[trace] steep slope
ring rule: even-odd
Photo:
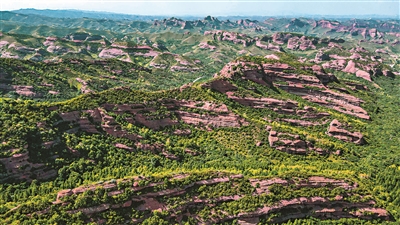
[[[281,54],[280,60],[257,57],[244,57],[227,64],[214,79],[205,83],[186,86],[176,90],[148,93],[119,88],[97,93],[90,93],[68,101],[51,104],[25,101],[3,100],[2,114],[10,116],[10,121],[25,121],[21,131],[15,123],[7,130],[3,129],[2,182],[6,182],[9,189],[1,194],[4,205],[2,209],[4,224],[14,220],[51,221],[58,223],[76,221],[93,222],[97,224],[122,222],[137,223],[154,221],[204,223],[208,224],[237,221],[279,223],[311,217],[322,220],[355,222],[361,220],[392,221],[398,218],[385,208],[387,201],[373,190],[376,180],[371,180],[363,164],[358,163],[361,157],[373,153],[368,150],[373,137],[363,137],[373,111],[369,110],[376,91],[370,84],[370,91],[353,89],[357,81],[341,80],[319,68],[297,62],[294,58]],[[35,181],[27,186],[21,186],[20,181],[30,181],[35,179],[43,181],[39,185]],[[17,186],[20,194],[12,199],[7,197]],[[32,194],[38,201],[30,201],[25,194],[35,190]],[[322,97],[318,100],[310,98],[311,94]],[[54,191],[42,192],[52,185]],[[351,106],[356,111],[344,110]],[[296,87],[295,91],[287,87]]]

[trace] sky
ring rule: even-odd
[[[381,15],[400,18],[400,5],[399,0],[296,0],[192,0],[127,0],[29,0],[1,0],[0,7],[0,11],[9,10],[14,10],[24,8],[49,9],[72,9],[120,13],[142,15],[159,15],[204,16],[208,15],[219,16],[232,16],[237,15],[250,16],[274,16],[329,15],[352,15],[356,16],[369,15]]]

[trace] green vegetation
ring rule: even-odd
[[[196,26],[187,33],[177,25],[168,29],[142,21],[78,18],[74,19],[56,18],[51,22],[40,16],[24,15],[19,17],[9,12],[0,12],[3,17],[2,40],[9,42],[1,51],[20,56],[20,60],[0,57],[0,224],[194,224],[203,223],[238,224],[241,215],[280,206],[293,200],[306,199],[308,203],[298,207],[290,205],[257,217],[260,223],[307,224],[397,224],[400,220],[400,158],[398,149],[400,126],[398,117],[400,100],[400,77],[372,76],[373,82],[330,68],[325,69],[323,78],[310,61],[317,49],[300,52],[281,53],[258,48],[252,43],[248,46],[203,35],[204,30]],[[306,98],[306,93],[320,93],[324,91],[339,95],[345,93],[340,101],[360,101],[359,105],[369,113],[370,120],[343,113],[330,106],[331,100],[324,104]],[[366,144],[360,145],[328,135],[327,128],[333,119],[340,121],[349,133],[362,132]],[[306,154],[290,154],[270,144],[273,130],[277,132],[275,145],[284,146],[290,142],[296,142],[298,150],[304,142]],[[310,202],[313,198],[325,200],[316,207],[333,208],[353,218],[332,217],[316,211]],[[51,53],[43,43],[50,34],[58,37],[53,44],[69,50],[69,52]],[[347,56],[358,41],[350,38],[344,43],[345,51],[330,49],[325,53]],[[257,36],[253,28],[213,24],[227,30]],[[227,62],[237,63],[228,73],[231,77],[214,76]],[[293,35],[301,37],[308,25],[303,18],[296,22],[305,24],[295,29]],[[122,55],[108,58],[99,56],[102,49],[114,50]],[[265,73],[262,67],[270,64],[286,64],[290,67],[275,68]],[[377,208],[388,211],[388,217],[381,216],[364,208]],[[296,87],[300,85],[305,91],[298,94],[279,87]],[[391,68],[384,61],[372,69],[387,70]],[[372,61],[355,60],[358,67],[371,65]],[[199,48],[200,42],[215,46],[215,50]],[[244,101],[268,99],[274,99],[271,104]],[[310,180],[314,178],[331,180],[324,185]],[[309,36],[315,36],[324,30],[318,26]],[[289,23],[286,19],[277,19],[276,26]],[[311,126],[299,125],[292,121],[309,122]],[[267,54],[273,54],[280,59],[263,58]],[[285,74],[279,80],[271,81],[279,73]],[[327,79],[317,87],[311,82]],[[301,212],[305,215],[291,218],[294,212]],[[327,154],[318,154],[314,149],[323,149]],[[42,58],[36,61],[31,58],[38,53]],[[275,102],[292,102],[284,107]],[[327,47],[326,43],[319,43],[316,48]],[[173,66],[188,70],[170,70]],[[258,34],[264,37],[270,30]],[[364,53],[363,57],[370,57],[372,53]],[[319,118],[317,113],[326,113]]]

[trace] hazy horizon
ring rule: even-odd
[[[339,16],[337,17],[350,16],[361,17],[374,15],[386,17],[395,17],[399,18],[400,13],[400,5],[399,1],[386,0],[378,1],[360,1],[356,0],[350,1],[329,1],[325,0],[317,1],[314,0],[302,1],[297,0],[285,1],[234,1],[221,0],[217,1],[192,1],[188,2],[179,0],[135,1],[120,0],[116,1],[111,0],[99,1],[88,0],[78,1],[74,0],[66,1],[42,1],[36,0],[28,1],[1,2],[0,5],[0,11],[8,11],[31,8],[41,10],[47,9],[54,10],[77,10],[126,14],[133,15],[178,16],[205,16],[209,15],[218,16],[298,16]]]

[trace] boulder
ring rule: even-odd
[[[363,136],[360,132],[351,132],[345,129],[343,124],[338,121],[339,120],[334,119],[330,124],[328,128],[327,134],[340,140],[348,142],[352,142],[356,144],[361,145],[365,143],[365,139],[364,141]]]
[[[358,70],[356,73],[356,76],[359,77],[360,77],[366,80],[371,81],[372,81],[371,78],[370,74],[367,72],[362,70]]]
[[[346,69],[341,70],[344,72],[351,73],[355,74],[353,73],[356,73],[357,70],[355,66],[356,64],[355,65],[354,61],[350,60],[345,68]]]

